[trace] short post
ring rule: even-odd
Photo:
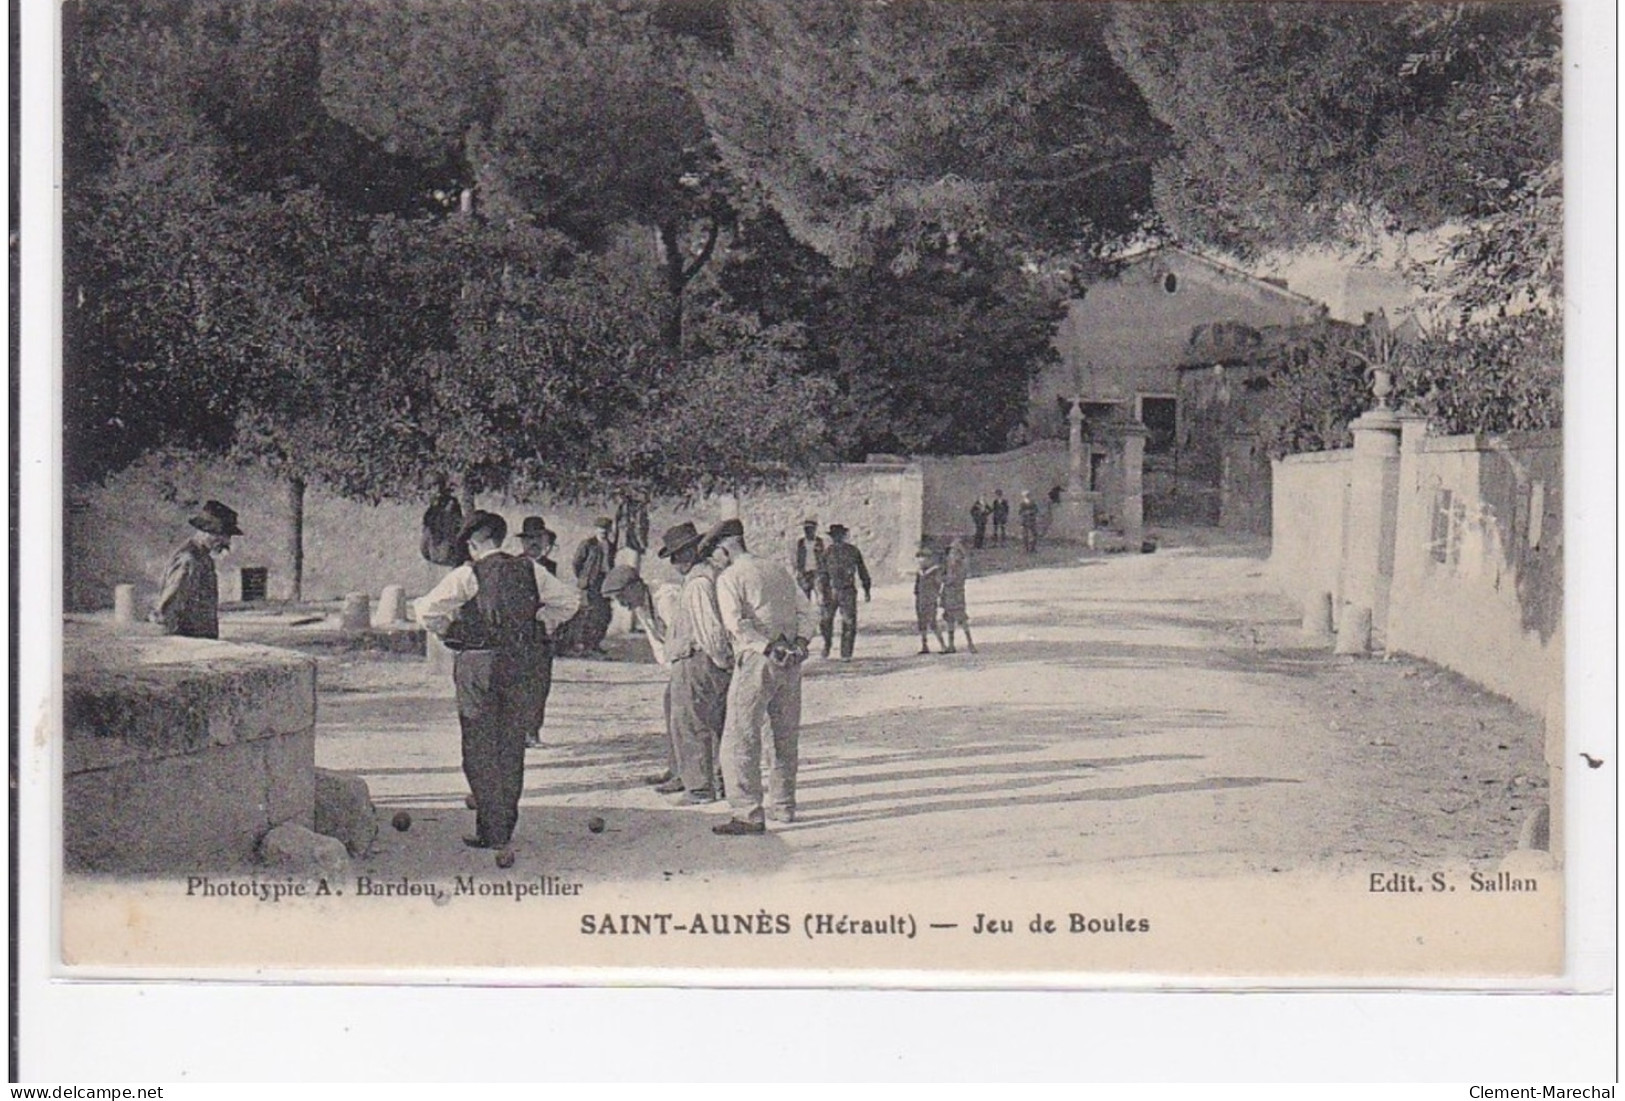
[[[1371,643],[1372,613],[1369,607],[1347,603],[1343,610],[1335,641],[1334,654],[1361,657],[1369,653]]]
[[[123,624],[135,623],[137,619],[135,604],[135,590],[133,584],[119,584],[114,587],[114,619],[116,623]]]
[[[370,626],[370,599],[367,593],[350,593],[345,596],[341,616],[341,627],[346,630],[364,630]]]
[[[379,627],[387,627],[406,621],[406,611],[404,589],[399,585],[387,585],[382,590],[379,601],[372,618],[373,625]]]

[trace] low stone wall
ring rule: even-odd
[[[267,568],[270,600],[287,600],[291,591],[290,508],[286,486],[264,471],[211,460],[154,456],[109,479],[106,485],[71,495],[66,508],[65,605],[72,612],[111,608],[115,584],[134,583],[139,615],[149,608],[172,550],[191,532],[185,521],[202,499],[216,498],[239,510],[244,533],[219,565],[222,600],[235,601],[243,567]],[[815,482],[783,493],[752,494],[739,501],[658,502],[651,510],[651,540],[679,520],[692,520],[704,527],[736,507],[754,551],[787,559],[804,514],[817,514],[823,527],[835,522],[846,523],[877,576],[894,579],[909,569],[921,532],[921,481],[919,468],[909,463],[829,464]],[[344,500],[313,489],[305,497],[304,598],[311,601],[336,600],[353,591],[377,595],[385,584],[401,584],[409,598],[426,592],[446,572],[419,557],[420,525],[426,502],[367,504]],[[541,515],[560,538],[555,556],[566,572],[576,545],[591,534],[595,517],[613,512],[613,502],[579,505],[482,497],[478,506],[503,513],[515,531],[526,515]],[[663,563],[652,557],[645,564],[653,576],[671,578]]]
[[[1458,672],[1540,715],[1562,691],[1563,527],[1562,441],[1557,433],[1501,437],[1430,437],[1419,419],[1408,422],[1397,464],[1386,472],[1381,525],[1369,535],[1379,541],[1379,616],[1382,643],[1390,650],[1416,655]],[[1350,535],[1348,521],[1353,451],[1344,450],[1288,457],[1274,464],[1271,572],[1281,590],[1297,599],[1319,592],[1332,592],[1334,611],[1342,611]]]
[[[921,457],[914,460],[922,474],[922,532],[935,537],[972,534],[970,508],[979,494],[990,503],[995,490],[1001,490],[1011,503],[1010,531],[1019,534],[1019,522],[1014,510],[1023,490],[1042,506],[1047,505],[1047,493],[1052,486],[1067,484],[1069,472],[1069,455],[1065,440],[1044,440],[1000,454],[947,457]],[[1116,477],[1120,497],[1120,474],[1103,471],[1103,482]]]
[[[314,826],[315,663],[309,658],[264,647],[113,631],[105,626],[69,622],[64,638],[63,809],[66,867],[75,870],[130,873],[181,872],[239,867],[253,860],[261,837],[278,825]]]

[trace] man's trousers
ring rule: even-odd
[[[762,768],[765,753],[768,767],[767,805],[778,813],[795,811],[802,677],[800,665],[778,666],[760,652],[749,651],[738,657],[727,694],[727,708],[721,749],[727,798],[733,818],[759,823],[764,821]]]
[[[820,606],[820,628],[826,657],[830,650],[833,638],[834,622],[837,612],[841,615],[840,653],[843,658],[849,658],[853,655],[858,625],[858,595],[856,588],[845,590],[834,590],[833,599]]]
[[[673,662],[671,685],[671,711],[672,731],[677,761],[677,770],[687,791],[715,791],[719,749],[724,727],[731,671],[719,668],[701,652]]]
[[[541,672],[545,662],[545,646],[461,652],[455,656],[454,679],[462,738],[462,765],[476,804],[476,835],[490,846],[506,845],[513,836],[523,784],[525,740],[539,728],[545,697]]]

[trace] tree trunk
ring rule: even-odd
[[[289,512],[288,549],[291,566],[290,600],[295,603],[301,602],[303,598],[303,578],[304,558],[303,549],[304,509],[306,482],[298,476],[291,476],[287,481],[287,488]]]
[[[465,476],[459,483],[459,503],[465,523],[471,517],[476,508],[476,494],[470,487],[469,479]]]

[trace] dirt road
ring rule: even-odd
[[[559,662],[543,750],[529,752],[519,835],[520,857],[544,855],[550,871],[601,881],[774,875],[796,880],[905,882],[949,876],[1002,874],[1029,881],[1096,873],[1200,876],[1496,859],[1515,846],[1519,822],[1545,795],[1538,720],[1444,671],[1407,659],[1341,660],[1300,633],[1298,612],[1267,585],[1264,544],[1215,542],[1209,533],[1147,555],[1093,556],[1054,547],[1036,560],[1010,551],[988,552],[968,588],[979,654],[917,656],[908,586],[882,586],[865,606],[857,660],[808,664],[798,822],[758,838],[718,838],[708,830],[725,808],[678,808],[639,782],[661,766],[660,675],[637,639],[618,640],[628,660]],[[380,808],[412,810],[415,825],[403,835],[386,827],[358,872],[445,876],[489,861],[457,841],[468,826],[451,683],[415,659],[353,655],[323,659],[317,763],[364,775]],[[595,814],[609,825],[595,836],[584,825]]]

